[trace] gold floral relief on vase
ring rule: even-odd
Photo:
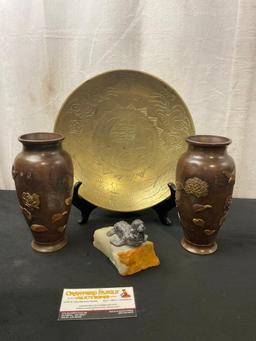
[[[38,209],[40,208],[40,197],[39,195],[35,193],[31,194],[28,192],[23,192],[22,195],[22,200],[25,206],[29,208]]]
[[[197,177],[194,177],[187,179],[185,183],[184,189],[186,193],[194,196],[198,198],[207,196],[208,194],[208,186],[207,182]]]

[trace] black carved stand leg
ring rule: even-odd
[[[82,182],[76,182],[74,186],[73,197],[72,202],[74,206],[78,208],[81,212],[81,218],[79,221],[80,224],[85,224],[88,220],[90,214],[96,207],[96,206],[90,203],[79,195],[78,192]]]
[[[176,189],[174,184],[170,183],[168,186],[171,192],[171,196],[158,204],[152,207],[156,212],[161,222],[166,225],[170,225],[172,223],[169,217],[168,216],[169,211],[176,206],[175,199],[175,197]]]
[[[91,212],[97,207],[89,202],[78,194],[80,186],[81,186],[82,182],[76,182],[74,186],[73,197],[72,202],[74,206],[78,208],[81,212],[81,218],[79,221],[80,224],[84,224],[87,222]],[[152,207],[152,209],[154,209],[158,215],[161,222],[166,225],[170,225],[171,221],[169,217],[168,216],[169,211],[174,207],[175,207],[175,195],[176,189],[174,184],[168,184],[169,187],[171,192],[171,196],[165,200],[158,204]]]

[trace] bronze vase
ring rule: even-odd
[[[62,149],[62,140],[65,138],[60,134],[43,132],[26,134],[19,137],[19,141],[23,144],[23,150],[16,156],[12,170],[12,175],[15,182],[16,190],[21,210],[30,228],[34,238],[31,245],[34,250],[41,252],[51,252],[59,250],[67,244],[67,240],[65,234],[66,226],[71,207],[72,199],[73,175],[73,167],[71,158],[67,152]]]
[[[235,165],[232,157],[228,155],[226,148],[232,141],[226,137],[206,135],[195,135],[187,138],[188,148],[186,152],[181,156],[178,162],[176,172],[176,185],[177,189],[176,196],[176,204],[179,216],[184,232],[184,237],[181,242],[182,246],[188,251],[197,254],[204,255],[214,253],[217,249],[217,245],[215,240],[218,232],[225,219],[232,200],[232,194],[235,181]]]

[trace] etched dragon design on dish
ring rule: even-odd
[[[73,156],[75,174],[75,178],[83,183],[80,192],[82,196],[95,205],[105,208],[118,211],[133,211],[152,206],[167,198],[170,194],[167,184],[175,180],[175,170],[177,159],[186,148],[185,137],[194,134],[193,122],[188,110],[179,95],[170,87],[160,80],[150,75],[140,72],[128,70],[121,70],[106,73],[95,77],[84,83],[71,94],[62,107],[55,125],[55,131],[65,134],[64,148]]]

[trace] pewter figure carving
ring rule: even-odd
[[[139,219],[135,219],[131,224],[129,224],[125,221],[120,221],[115,224],[111,230],[107,232],[107,236],[110,237],[114,235],[116,236],[116,238],[112,238],[110,239],[110,243],[117,247],[125,245],[131,246],[135,246],[135,247],[139,246],[146,241],[148,237],[145,233],[146,228],[143,221]]]

